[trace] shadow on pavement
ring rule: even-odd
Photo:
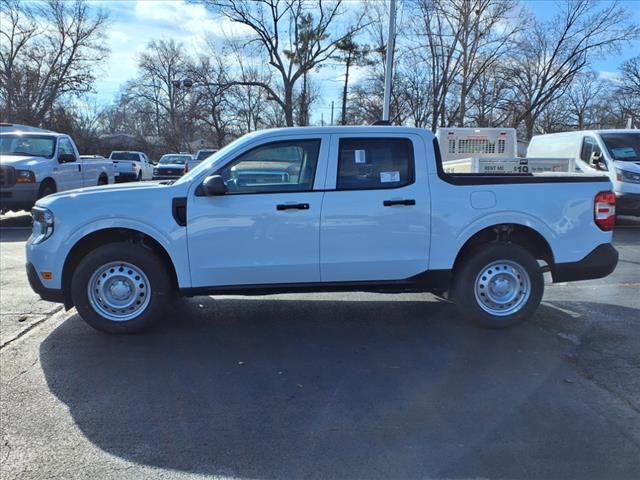
[[[152,334],[112,337],[91,330],[76,314],[62,324],[41,344],[40,359],[50,390],[67,405],[76,424],[91,442],[109,453],[137,463],[186,472],[243,477],[286,478],[548,477],[563,478],[598,477],[621,478],[640,466],[629,438],[583,403],[584,391],[592,386],[562,381],[575,372],[562,358],[566,345],[532,323],[504,331],[480,330],[456,316],[451,306],[435,301],[370,301],[303,300],[293,296],[286,299],[195,299],[185,304],[185,312]],[[563,317],[553,309],[541,307],[539,315]]]

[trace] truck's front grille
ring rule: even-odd
[[[12,167],[8,167],[2,166],[0,169],[0,187],[10,187],[14,186],[16,182],[15,175],[15,169]]]

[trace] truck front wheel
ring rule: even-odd
[[[81,317],[91,326],[101,331],[109,333],[137,333],[148,329],[161,318],[167,307],[173,292],[172,283],[163,260],[154,252],[140,245],[124,242],[118,242],[101,246],[86,255],[77,267],[72,277],[71,290],[72,299]]]
[[[488,328],[504,328],[521,322],[532,316],[541,302],[544,290],[544,280],[542,270],[533,255],[519,245],[508,243],[493,243],[480,246],[464,258],[455,273],[453,295],[453,299],[465,316],[470,316],[481,326]]]

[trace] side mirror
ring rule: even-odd
[[[225,194],[228,190],[224,182],[223,178],[219,175],[212,175],[205,178],[204,182],[202,183],[202,187],[203,193],[207,196],[220,196]]]
[[[61,153],[58,158],[59,163],[66,163],[75,162],[76,158],[74,154],[68,153]]]

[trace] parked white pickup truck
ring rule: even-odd
[[[0,206],[2,211],[13,210],[29,210],[38,199],[50,194],[87,186],[104,185],[115,182],[112,164],[96,158],[81,158],[73,141],[68,135],[40,130],[42,131],[14,131],[0,134]]]
[[[283,292],[344,291],[403,292],[430,291],[449,296],[473,319],[487,327],[506,327],[533,315],[544,293],[543,272],[549,271],[555,283],[607,276],[616,266],[618,254],[611,244],[615,213],[615,199],[608,177],[582,174],[448,174],[443,171],[436,139],[427,130],[401,127],[376,126],[366,127],[292,128],[251,133],[230,144],[175,182],[135,184],[82,190],[50,196],[36,203],[33,232],[27,244],[27,271],[31,286],[43,298],[73,306],[90,325],[107,332],[143,331],[164,315],[174,292],[187,296],[210,294],[261,294]]]
[[[154,167],[145,153],[134,151],[112,151],[109,158],[113,163],[116,169],[116,182],[119,183],[123,182],[149,180],[153,178],[153,173]]]

